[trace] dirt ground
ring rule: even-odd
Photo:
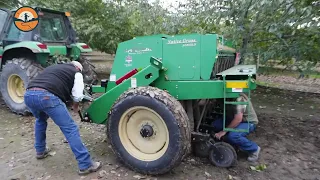
[[[276,87],[280,89],[294,90],[296,91],[314,93],[320,93],[320,88],[319,90],[320,82],[320,78],[302,78],[298,79],[297,76],[295,77],[276,74],[270,75],[266,75],[260,74],[257,79],[260,83],[261,84],[266,85],[264,86]]]
[[[74,115],[75,119],[79,124],[83,140],[89,149],[94,160],[102,161],[103,165],[101,171],[90,175],[81,177],[77,173],[77,165],[73,155],[67,143],[63,142],[64,138],[60,130],[50,120],[47,132],[47,144],[53,149],[51,155],[46,160],[36,160],[34,156],[35,153],[33,147],[34,137],[33,129],[34,117],[22,117],[11,113],[4,105],[0,106],[0,180],[18,179],[23,180],[27,179],[42,180],[55,179],[59,180],[96,179],[121,179],[125,180],[146,179],[160,180],[173,179],[195,179],[199,180],[212,179],[224,180],[229,178],[238,180],[242,179],[246,180],[257,179],[265,180],[270,179],[293,180],[297,179],[316,180],[320,180],[320,94],[314,94],[273,89],[260,87],[253,92],[253,103],[259,117],[260,121],[256,132],[248,136],[258,143],[262,149],[260,157],[259,164],[264,164],[268,167],[264,171],[258,172],[251,170],[245,156],[238,156],[238,166],[229,169],[213,167],[206,159],[200,159],[191,155],[184,160],[182,164],[166,175],[154,177],[146,176],[133,172],[122,165],[114,156],[105,137],[105,129],[103,125],[96,125],[80,123],[77,115]]]

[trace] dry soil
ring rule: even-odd
[[[154,177],[138,174],[123,166],[114,156],[105,137],[105,127],[102,125],[96,125],[80,123],[77,114],[72,115],[79,125],[82,137],[92,156],[96,160],[102,161],[103,165],[101,171],[90,175],[81,177],[77,173],[77,165],[73,155],[61,132],[50,119],[47,131],[47,143],[52,149],[51,156],[43,160],[36,160],[34,156],[35,153],[33,148],[34,138],[33,126],[34,122],[34,117],[23,117],[11,113],[1,101],[0,112],[0,180],[15,179],[26,180],[24,179],[44,180],[53,179],[57,180],[98,179],[110,179],[114,180],[119,179],[127,180],[144,179],[155,179],[159,180],[172,179],[198,179],[196,180],[215,179],[221,180],[230,179],[242,179],[246,180],[257,179],[265,180],[269,179],[294,180],[299,179],[316,180],[320,180],[320,94],[315,94],[298,92],[260,87],[253,92],[253,103],[259,117],[260,122],[256,131],[248,137],[258,143],[262,149],[259,161],[259,164],[264,164],[268,167],[263,171],[257,172],[250,169],[250,164],[246,161],[246,157],[240,154],[238,158],[239,163],[236,167],[230,168],[218,168],[213,166],[205,159],[200,159],[191,155],[184,160],[180,165],[171,172],[165,175]]]

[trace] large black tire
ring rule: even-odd
[[[80,57],[78,61],[82,64],[83,68],[83,72],[82,73],[84,78],[84,82],[85,84],[96,85],[98,82],[98,78],[97,74],[95,70],[95,67],[91,64],[89,59],[83,56],[80,56]]]
[[[6,61],[5,65],[2,67],[2,71],[0,79],[0,89],[2,98],[11,111],[18,114],[22,115],[26,115],[30,113],[26,105],[25,105],[23,96],[26,88],[30,80],[38,75],[43,69],[42,67],[31,60],[23,58],[14,58],[14,59]],[[18,85],[13,85],[18,83]]]
[[[111,109],[107,123],[107,134],[113,150],[119,159],[126,165],[133,170],[140,173],[154,175],[163,174],[171,170],[175,167],[179,165],[182,160],[190,151],[191,145],[190,146],[191,138],[190,127],[188,117],[180,102],[166,92],[157,88],[151,87],[139,87],[134,89],[130,89],[120,96]],[[154,136],[148,137],[152,140],[144,139],[141,133],[142,127],[147,127],[148,125],[152,126],[154,132]],[[166,150],[159,151],[158,157],[155,158],[156,155],[147,155],[141,151],[148,151],[158,145]],[[142,149],[135,151],[136,146],[131,145],[134,137],[136,141],[133,142],[146,142]],[[125,121],[127,113],[131,108],[137,108],[130,116],[130,118],[135,116],[135,119],[130,119],[130,121]],[[163,144],[166,145],[159,145],[160,139],[159,137],[166,137],[170,141]],[[160,121],[152,122],[151,116],[158,117]],[[160,131],[162,124],[166,129],[166,131]],[[140,108],[148,108],[148,110],[140,111]],[[131,123],[128,128],[124,125],[127,123]],[[126,127],[126,131],[122,131],[122,127]],[[158,140],[157,142],[151,139],[154,138]],[[162,135],[167,132],[166,136]],[[131,132],[130,136],[128,132]]]

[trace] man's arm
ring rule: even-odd
[[[84,96],[83,92],[84,90],[84,86],[83,77],[81,73],[79,72],[78,72],[75,74],[74,85],[72,89],[72,96],[74,103],[73,107],[74,111],[78,111],[78,107],[80,100],[81,102]]]
[[[227,128],[234,128],[238,126],[242,121],[243,116],[243,112],[237,112],[239,113],[235,114],[233,119],[229,125],[228,124]]]
[[[245,111],[246,105],[237,105],[236,108],[236,112],[233,119],[229,125],[228,124],[227,128],[234,128],[236,127],[242,122],[243,118],[243,114]],[[228,132],[223,131],[219,131],[221,132],[215,134],[215,136],[217,139],[221,139],[221,137],[222,137]]]
[[[243,119],[243,115],[245,111],[246,107],[246,105],[237,105],[236,108],[236,112],[233,119],[229,125],[228,124],[227,128],[234,128],[238,126],[242,121]],[[241,98],[238,102],[242,101]]]

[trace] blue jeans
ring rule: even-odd
[[[252,123],[243,122],[233,129],[240,129],[247,130],[248,128],[248,123],[249,125],[249,132],[229,132],[226,134],[228,142],[233,145],[239,147],[241,150],[246,152],[250,154],[258,150],[258,145],[254,142],[246,138],[247,135],[255,130],[256,126],[256,125]],[[222,131],[223,129],[223,119],[220,118],[220,119],[215,120],[212,125],[219,131]]]
[[[87,149],[81,140],[78,127],[72,118],[64,102],[62,102],[60,98],[49,92],[44,90],[27,90],[24,96],[25,103],[32,113],[36,119],[35,124],[35,148],[37,153],[41,153],[45,151],[46,145],[46,138],[47,120],[49,117],[53,120],[56,125],[58,125],[68,142],[75,157],[78,162],[78,166],[80,170],[87,169],[92,165],[92,161],[89,153]]]

